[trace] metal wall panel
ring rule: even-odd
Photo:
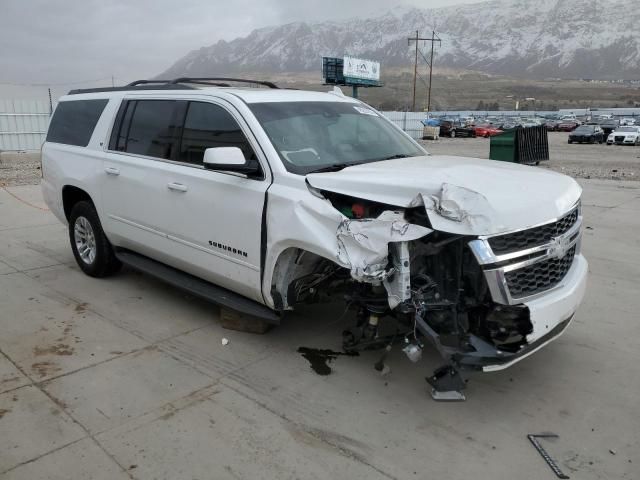
[[[46,135],[50,114],[48,102],[39,100],[0,100],[0,151],[36,151],[40,149]]]

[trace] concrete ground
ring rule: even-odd
[[[640,479],[640,335],[638,283],[640,279],[640,182],[583,181],[586,224],[583,248],[590,262],[589,291],[574,323],[561,339],[506,371],[471,378],[465,403],[436,403],[430,399],[424,377],[440,364],[432,351],[418,364],[411,364],[398,349],[389,354],[391,373],[383,377],[372,368],[378,354],[336,358],[331,376],[317,376],[296,350],[302,346],[340,350],[341,310],[331,306],[308,308],[285,320],[282,326],[262,336],[221,329],[216,308],[143,275],[126,270],[111,279],[98,280],[84,276],[74,264],[65,228],[44,208],[38,186],[0,187],[0,480],[77,479],[415,479],[551,479],[555,476],[526,439],[526,433],[553,432],[560,438],[543,443],[565,472],[575,479]]]
[[[548,132],[550,160],[541,162],[541,167],[550,169],[579,178],[630,180],[640,181],[640,147],[599,144],[568,144],[568,132]],[[485,138],[441,138],[437,141],[426,140],[421,142],[431,154],[456,155],[489,159],[490,140]]]

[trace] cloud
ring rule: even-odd
[[[388,9],[391,5],[385,0],[328,0],[305,2],[297,0],[180,0],[59,0],[3,0],[0,18],[0,58],[3,64],[0,70],[0,82],[57,84],[93,80],[84,85],[109,83],[112,74],[118,83],[155,76],[191,50],[210,45],[221,39],[227,40],[246,35],[256,28],[296,21],[319,21],[371,15]],[[480,0],[405,0],[406,4],[424,7],[432,7]]]

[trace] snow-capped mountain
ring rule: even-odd
[[[382,68],[412,65],[412,49],[406,40],[418,30],[427,36],[434,28],[443,42],[437,49],[436,65],[475,70],[496,74],[533,77],[592,78],[636,78],[640,76],[640,0],[494,0],[488,2],[433,9],[397,8],[379,16],[340,21],[300,22],[254,30],[249,36],[228,42],[224,41],[191,52],[158,77],[198,76],[227,74],[245,71],[273,72],[320,71],[321,56],[341,56],[348,54],[381,61]]]

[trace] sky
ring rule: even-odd
[[[483,1],[481,0],[336,0],[93,0],[0,0],[0,98],[15,85],[44,84],[64,89],[110,84],[112,75],[117,85],[137,79],[152,77],[163,71],[191,50],[210,45],[221,39],[229,40],[249,34],[253,29],[296,21],[317,21],[371,16],[388,10],[395,4],[428,8]]]

